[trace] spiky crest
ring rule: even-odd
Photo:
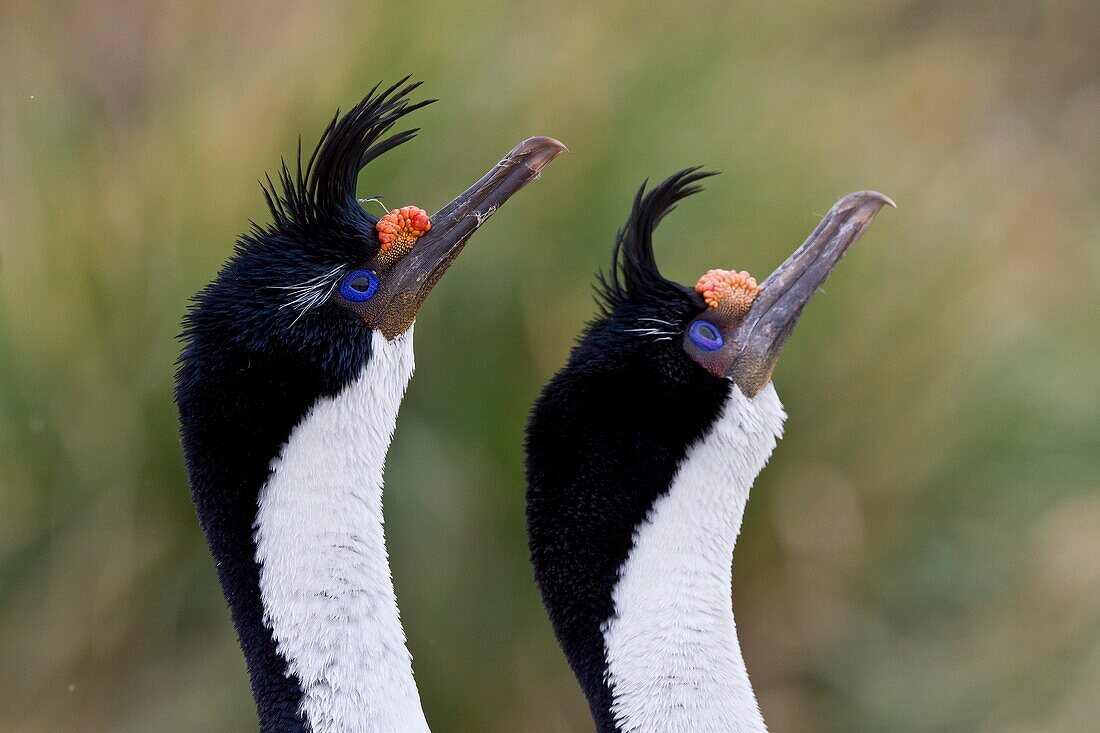
[[[283,159],[278,176],[278,186],[268,175],[261,185],[275,226],[281,228],[293,227],[304,228],[348,216],[361,217],[373,224],[374,218],[357,205],[356,190],[358,174],[369,162],[414,137],[419,129],[410,129],[389,136],[385,135],[400,118],[435,101],[434,98],[413,103],[407,96],[420,86],[420,82],[409,83],[408,75],[380,93],[378,84],[357,104],[342,117],[338,111],[323,133],[308,161],[303,164],[302,143],[299,136],[296,166],[294,170]]]
[[[662,277],[654,256],[652,235],[659,222],[675,208],[677,202],[704,189],[697,183],[717,172],[702,171],[700,165],[675,173],[646,193],[648,180],[642,184],[635,196],[630,216],[624,226],[618,231],[613,249],[611,267],[607,275],[598,275],[597,298],[605,314],[621,302],[644,294],[674,291],[679,294],[691,290]]]

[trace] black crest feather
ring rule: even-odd
[[[275,226],[303,228],[349,216],[367,216],[356,200],[356,185],[359,172],[372,160],[413,138],[419,129],[406,130],[387,136],[388,132],[401,117],[436,101],[432,99],[414,102],[408,96],[420,86],[420,82],[410,83],[408,75],[380,93],[378,84],[357,104],[342,117],[338,111],[322,134],[316,147],[307,162],[303,163],[301,137],[298,143],[297,163],[293,171],[284,159],[278,175],[279,186],[268,176],[265,185],[261,183]]]
[[[597,296],[605,313],[613,309],[616,304],[647,293],[684,292],[684,287],[663,277],[658,269],[653,250],[653,232],[664,217],[674,209],[677,202],[704,189],[697,183],[717,173],[701,170],[701,165],[680,171],[669,177],[647,192],[648,180],[641,185],[634,199],[631,213],[626,223],[618,232],[613,249],[611,267],[608,275],[600,274],[598,278]]]

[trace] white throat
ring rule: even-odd
[[[615,614],[603,625],[613,714],[622,732],[701,733],[714,732],[759,733],[767,731],[746,671],[736,632],[731,602],[731,559],[751,486],[773,451],[787,417],[771,383],[750,400],[733,384],[726,402],[708,433],[689,449],[667,493],[658,499],[635,533],[633,546],[613,593]]]
[[[429,730],[423,713],[395,597],[384,536],[382,506],[383,470],[400,405],[414,366],[411,329],[391,341],[374,331],[371,356],[361,375],[336,396],[319,400],[295,429],[272,466],[272,474],[260,494],[254,534],[266,622],[302,691],[301,711],[313,733],[403,733]]]

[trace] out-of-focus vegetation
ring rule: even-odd
[[[436,209],[525,135],[554,134],[572,149],[491,221],[425,305],[417,328],[418,372],[405,405],[387,472],[388,528],[398,590],[428,716],[437,731],[589,730],[586,710],[544,618],[525,558],[521,437],[528,406],[594,310],[589,288],[639,183],[700,162],[725,172],[661,226],[659,256],[668,274],[688,283],[709,267],[741,267],[763,275],[798,243],[839,195],[872,187],[896,198],[808,310],[775,378],[790,413],[787,436],[755,488],[735,566],[734,605],[765,715],[775,731],[1094,731],[1100,711],[1100,6],[1095,2],[973,2],[503,3],[78,2],[7,1],[0,10],[0,729],[7,731],[245,731],[255,725],[244,667],[188,497],[170,395],[178,325],[189,295],[212,277],[249,219],[266,218],[257,179],[375,83],[413,72],[441,102],[415,115],[422,136],[369,168],[360,191]]]

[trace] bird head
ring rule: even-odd
[[[284,560],[331,556],[302,550],[310,541],[334,543],[349,559],[371,551],[369,539],[342,544],[336,539],[350,523],[367,538],[380,522],[371,502],[381,502],[381,467],[412,366],[411,327],[422,303],[480,225],[565,148],[551,138],[532,138],[520,144],[464,192],[433,215],[414,205],[395,208],[377,218],[355,196],[358,176],[375,158],[411,139],[416,131],[389,132],[403,117],[428,103],[408,98],[417,86],[404,80],[386,90],[375,89],[344,115],[335,116],[306,160],[299,147],[296,165],[283,164],[278,176],[263,187],[272,220],[239,238],[235,251],[213,281],[198,293],[185,319],[176,385],[182,443],[192,495],[247,660],[262,730],[302,730],[305,691],[293,665],[302,661],[275,639],[283,590],[312,599],[311,574]],[[262,573],[281,569],[289,574],[262,587]],[[332,431],[314,445],[318,424]],[[331,508],[356,506],[354,519]],[[286,516],[294,527],[281,533]]]
[[[691,288],[662,277],[653,255],[653,234],[659,222],[683,199],[701,190],[698,183],[711,174],[688,168],[647,191],[643,184],[615,241],[611,269],[597,287],[602,313],[589,324],[566,364],[544,388],[530,416],[527,433],[527,527],[535,575],[557,637],[587,697],[599,730],[626,729],[642,718],[665,730],[669,712],[692,706],[672,691],[698,687],[686,673],[709,675],[714,669],[694,651],[723,648],[723,639],[705,638],[716,608],[729,608],[728,580],[724,579],[750,485],[770,454],[782,429],[783,407],[766,388],[779,355],[805,304],[888,198],[868,191],[843,198],[795,253],[761,284],[744,271],[711,269]],[[689,599],[719,598],[698,615],[671,597],[679,594]],[[636,693],[657,707],[639,706]],[[643,717],[622,717],[643,708]]]
[[[658,223],[683,199],[701,190],[699,182],[712,174],[692,168],[679,172],[647,192],[645,184],[637,193],[629,219],[617,236],[610,273],[599,282],[604,317],[593,323],[585,337],[637,373],[645,374],[647,381],[671,395],[694,386],[703,389],[721,380],[733,381],[747,398],[755,395],[770,381],[781,351],[805,307],[845,253],[884,205],[895,206],[887,196],[869,191],[850,194],[837,202],[802,246],[760,284],[746,271],[711,269],[690,288],[662,277],[653,254],[653,233]],[[605,349],[614,340],[615,349]]]
[[[409,330],[425,298],[463,249],[468,239],[498,208],[565,148],[552,138],[532,138],[520,144],[471,187],[433,215],[414,205],[394,208],[380,218],[369,212],[355,195],[360,171],[381,155],[411,139],[418,130],[389,131],[401,118],[435,100],[413,101],[408,97],[419,85],[405,80],[383,91],[376,88],[348,112],[334,117],[311,155],[304,161],[300,142],[296,166],[284,163],[274,182],[269,175],[264,190],[272,223],[256,226],[238,241],[235,253],[209,287],[200,292],[185,325],[189,342],[213,336],[230,350],[262,358],[287,359],[325,372],[344,372],[362,363],[375,330],[391,340]]]

